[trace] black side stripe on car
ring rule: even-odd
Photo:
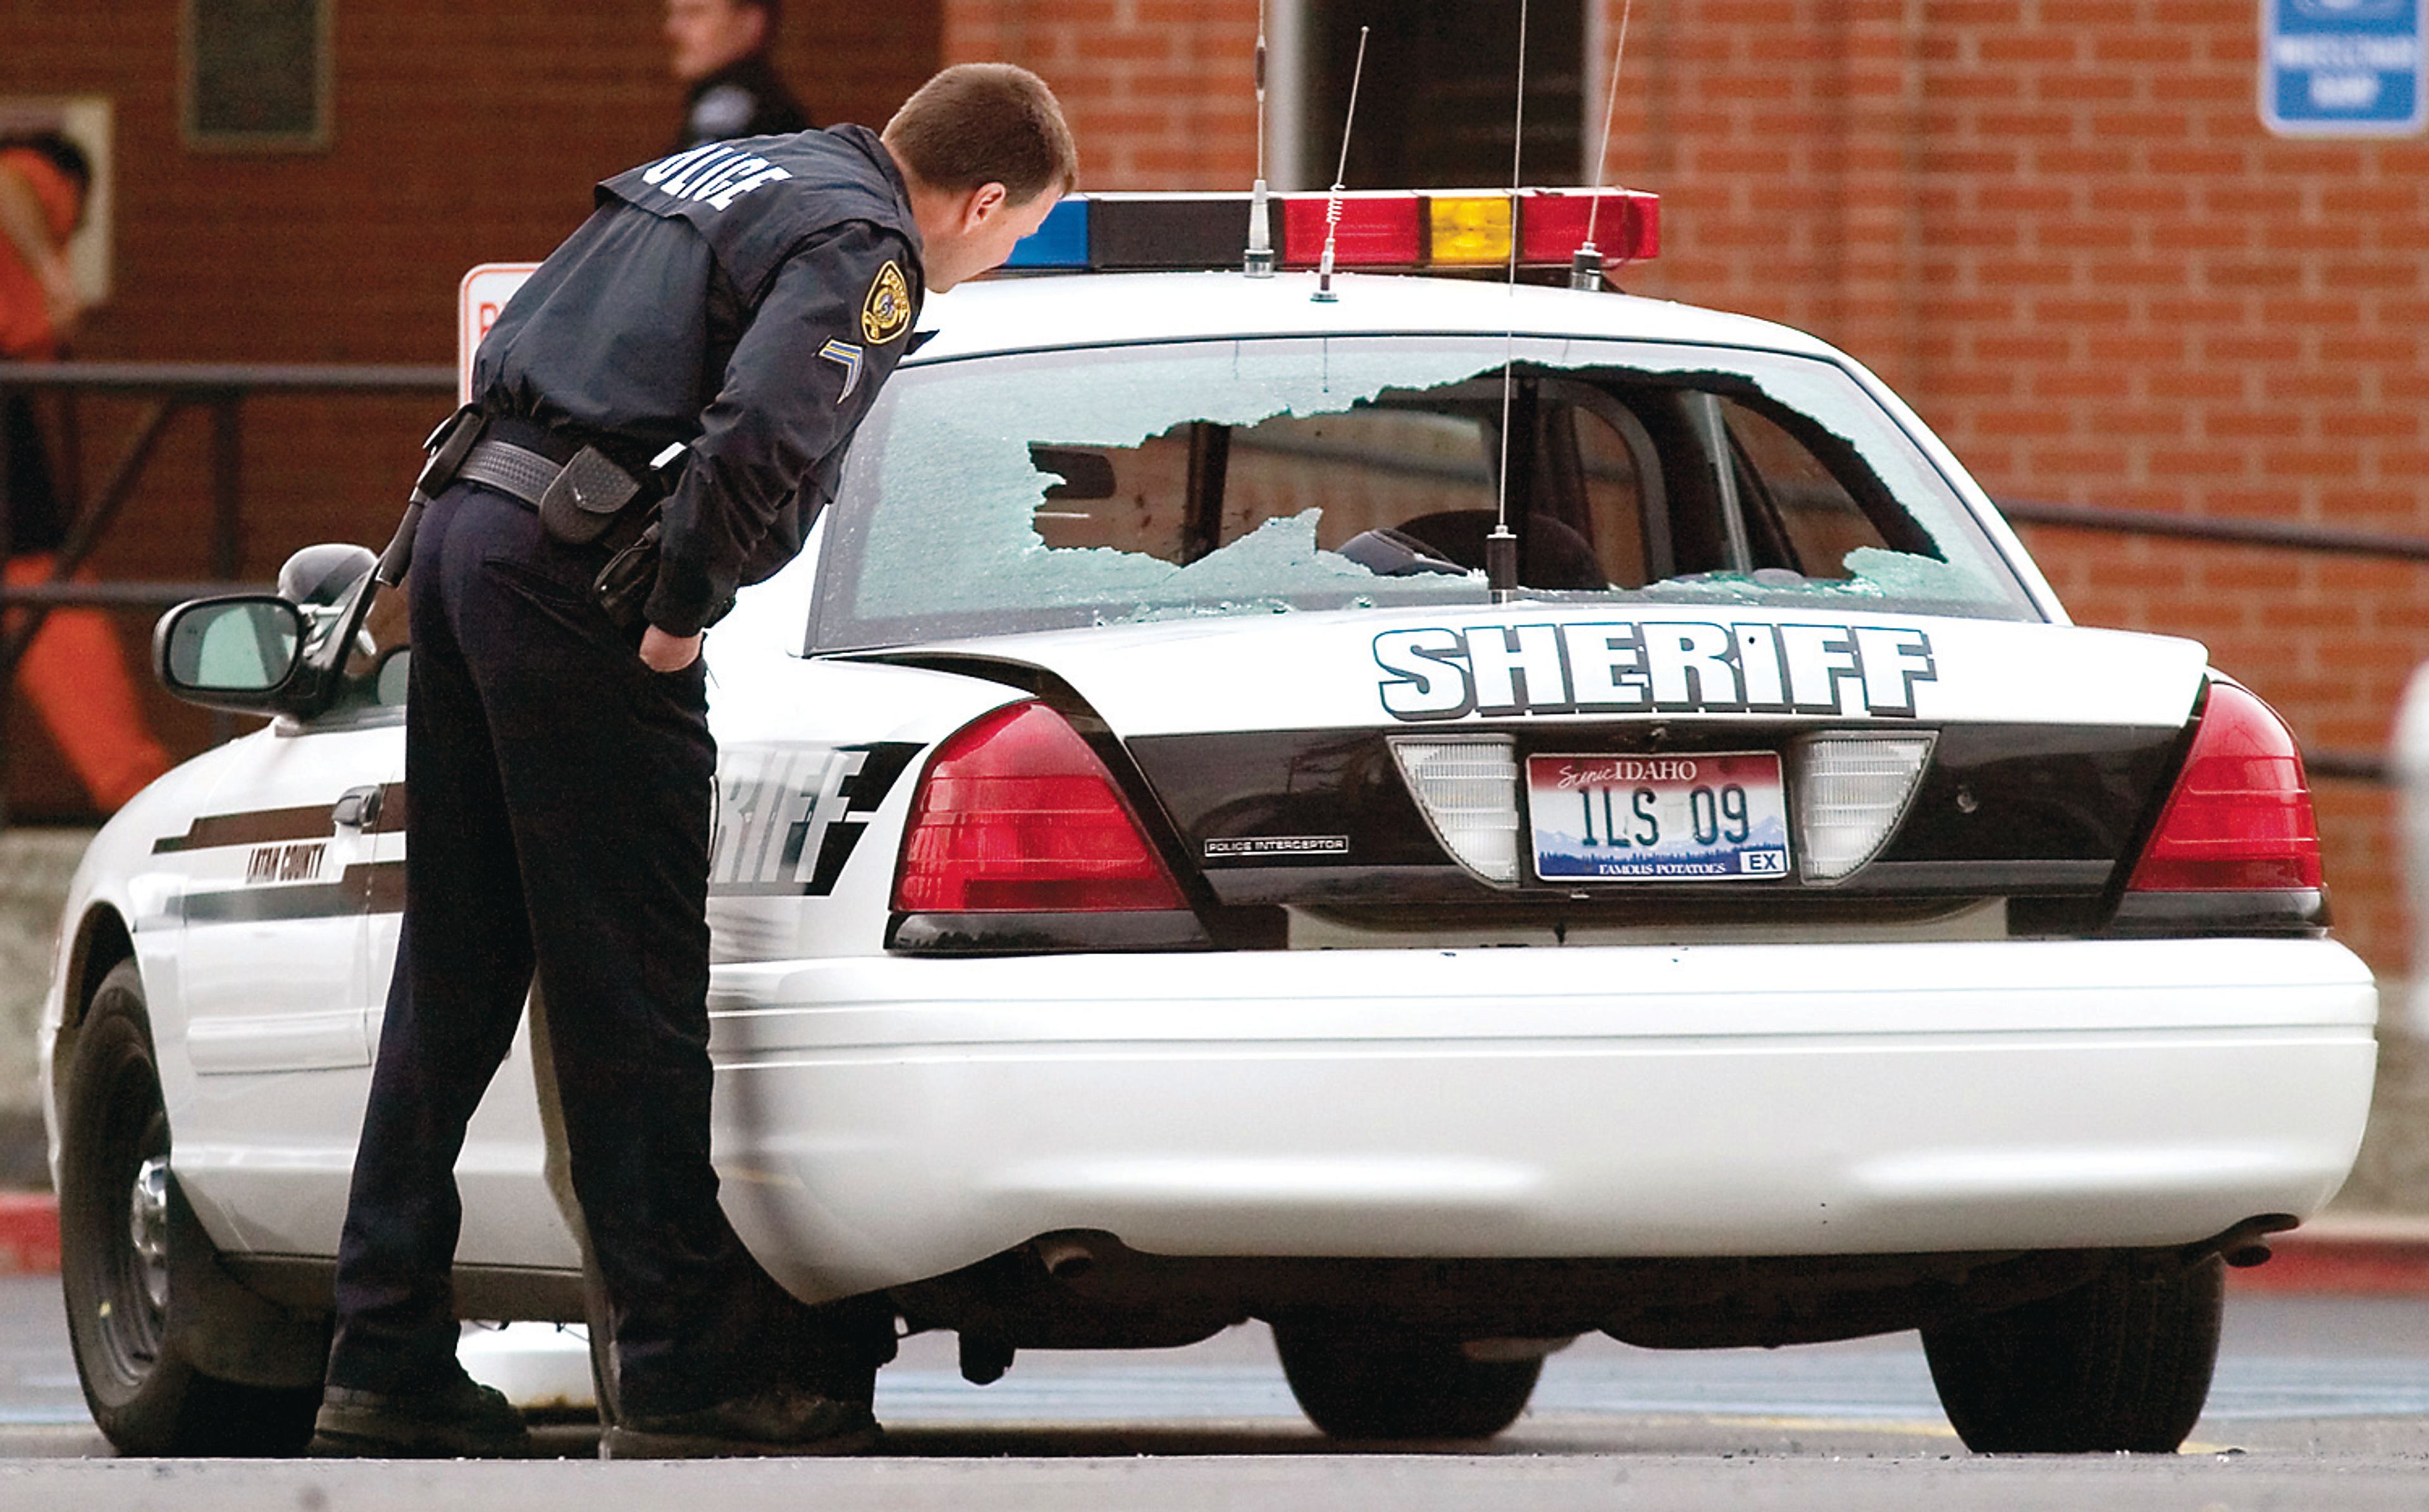
[[[405,864],[401,861],[350,864],[336,881],[300,886],[247,887],[189,894],[183,901],[183,922],[188,925],[283,922],[364,913],[401,912],[404,904]]]
[[[316,839],[336,833],[332,802],[313,805],[240,812],[194,817],[184,834],[158,837],[152,849],[155,855],[240,846],[251,846]],[[372,819],[364,827],[367,832],[392,832],[404,830],[406,814],[406,789],[404,783],[382,784]]]
[[[186,834],[160,837],[153,847],[155,854],[311,839],[335,832],[329,804],[194,817]]]

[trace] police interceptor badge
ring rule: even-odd
[[[912,319],[911,301],[906,281],[898,264],[890,258],[879,270],[865,298],[861,318],[862,330],[868,342],[882,345],[901,336],[907,328]]]

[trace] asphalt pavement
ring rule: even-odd
[[[959,1380],[949,1338],[916,1338],[881,1378],[878,1410],[890,1430],[884,1453],[867,1459],[670,1465],[597,1464],[593,1431],[575,1423],[542,1430],[552,1460],[513,1465],[117,1460],[90,1423],[76,1386],[54,1277],[0,1278],[0,1507],[232,1509],[569,1508],[847,1506],[888,1509],[1346,1508],[1779,1507],[2067,1508],[2429,1507],[2429,1302],[2397,1298],[2237,1296],[2210,1408],[2185,1453],[2173,1457],[1990,1458],[1968,1455],[1944,1424],[1913,1336],[1775,1351],[1656,1352],[1590,1339],[1551,1359],[1528,1416],[1485,1449],[1347,1449],[1316,1435],[1297,1414],[1262,1326],[1242,1327],[1187,1351],[1025,1355],[1000,1383],[979,1389]]]

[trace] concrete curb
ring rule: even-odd
[[[49,1193],[0,1193],[0,1274],[56,1274],[59,1268],[60,1245],[57,1198]]]
[[[2327,1214],[2311,1221],[2297,1230],[2269,1238],[2273,1258],[2260,1267],[2229,1272],[2234,1290],[2255,1292],[2365,1295],[2429,1295],[2429,1217],[2377,1213]]]
[[[2429,1295],[2429,1217],[2359,1213],[2325,1215],[2291,1233],[2272,1237],[2272,1259],[2260,1267],[2229,1272],[2233,1290],[2255,1293],[2374,1295]],[[60,1254],[58,1203],[53,1193],[0,1193],[0,1274],[57,1274]]]

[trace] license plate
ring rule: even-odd
[[[1790,854],[1779,757],[1774,752],[1647,756],[1529,756],[1527,765],[1537,877],[1545,880],[1687,880],[1787,877]]]

